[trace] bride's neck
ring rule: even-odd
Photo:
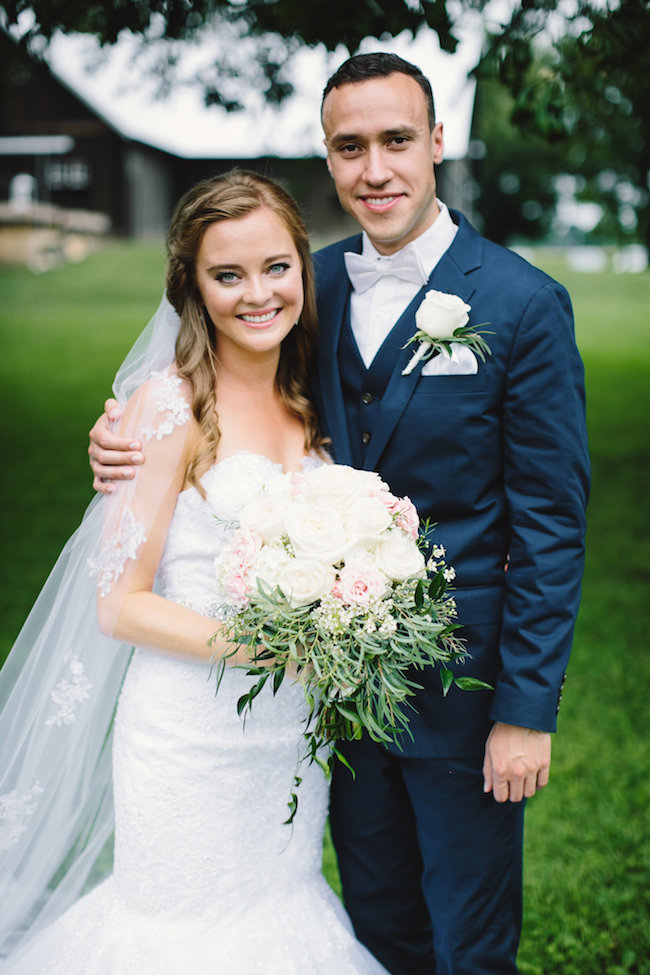
[[[215,356],[215,367],[217,386],[242,387],[258,394],[271,393],[275,388],[276,375],[279,363],[279,354],[262,357],[258,356],[243,356],[239,357],[231,356]]]

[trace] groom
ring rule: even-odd
[[[430,85],[418,69],[392,54],[351,57],[326,84],[322,110],[328,165],[342,205],[358,222],[364,233],[326,248],[316,255],[321,331],[316,386],[318,409],[338,462],[379,471],[397,495],[410,495],[422,517],[437,522],[435,537],[456,569],[458,613],[471,657],[465,671],[494,685],[494,693],[453,690],[443,699],[436,674],[422,674],[411,725],[414,736],[400,751],[363,740],[345,747],[357,778],[339,765],[332,784],[331,821],[347,907],[358,935],[394,975],[482,975],[515,973],[521,917],[521,866],[524,801],[549,781],[550,748],[579,599],[588,475],[582,366],[575,345],[570,301],[562,287],[518,257],[480,237],[460,214],[449,210],[436,197],[434,166],[443,156],[442,124],[435,121]],[[486,326],[491,354],[485,363],[458,345],[451,359],[441,354],[403,375],[415,346],[403,347],[415,331],[415,312],[429,289],[455,295],[471,306],[470,324]],[[122,446],[101,420],[91,434],[91,459],[96,478],[110,476],[105,448]]]

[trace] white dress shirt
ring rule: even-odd
[[[367,369],[389,333],[401,315],[420,289],[421,285],[400,279],[388,273],[366,290],[359,294],[353,290],[351,296],[351,328],[364,363]],[[427,279],[452,242],[458,229],[452,220],[447,207],[441,201],[437,201],[441,211],[431,226],[403,249],[413,248],[423,272],[423,280]],[[362,256],[379,261],[386,260],[376,249],[364,231],[362,237]]]

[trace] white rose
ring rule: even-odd
[[[297,557],[319,560],[332,565],[342,560],[349,545],[343,527],[341,517],[338,512],[322,504],[296,502],[290,507],[286,521],[286,531]]]
[[[266,585],[274,590],[279,584],[280,574],[285,565],[292,559],[286,550],[282,548],[275,548],[267,545],[263,547],[257,556],[249,572],[249,577],[253,580],[259,579]]]
[[[380,498],[376,497],[361,496],[354,500],[349,506],[343,516],[343,523],[346,530],[351,537],[360,541],[371,542],[378,540],[390,527],[392,523],[392,518],[386,506]]]
[[[414,540],[397,530],[389,533],[385,539],[378,544],[375,550],[376,566],[392,580],[397,582],[423,574],[425,566],[425,559]]]
[[[434,340],[447,339],[452,337],[456,329],[467,324],[471,307],[464,302],[458,296],[430,289],[416,312],[415,321],[418,329]]]
[[[385,486],[377,473],[369,471],[361,471],[345,465],[328,464],[314,469],[308,472],[301,487],[301,494],[307,499],[312,500],[343,512],[357,497],[379,491]]]
[[[377,542],[365,544],[361,540],[346,551],[345,560],[345,564],[356,563],[361,563],[371,565],[375,564],[374,548]]]
[[[284,532],[288,505],[288,493],[279,493],[263,493],[252,499],[243,507],[239,515],[240,524],[259,534],[268,545]]]
[[[331,591],[335,581],[335,573],[332,567],[312,559],[295,558],[290,560],[281,568],[278,579],[278,584],[292,607],[307,605],[321,598]]]

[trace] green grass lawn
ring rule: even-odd
[[[650,413],[650,275],[581,274],[567,271],[558,258],[541,256],[539,261],[568,287],[575,304],[578,339],[586,365],[590,437],[594,476],[583,601],[554,749],[551,785],[530,803],[527,815],[525,928],[520,955],[521,975],[650,975],[650,765],[647,703],[650,686],[648,587],[648,417]],[[99,412],[116,368],[130,344],[157,306],[163,283],[163,246],[123,244],[109,246],[77,266],[67,266],[42,276],[0,267],[1,387],[0,417],[2,469],[0,511],[4,555],[0,562],[0,660],[5,655],[65,539],[76,526],[92,492],[86,454],[87,432]],[[330,845],[326,843],[326,873],[336,887],[336,870]]]

